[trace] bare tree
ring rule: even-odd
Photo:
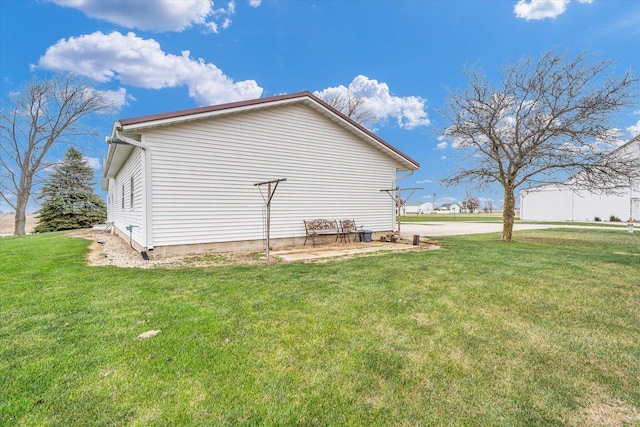
[[[56,144],[67,142],[74,138],[91,133],[79,121],[92,113],[108,111],[112,106],[112,101],[72,74],[55,77],[49,80],[34,80],[26,85],[21,91],[10,98],[7,107],[3,107],[0,119],[0,196],[15,212],[14,235],[25,235],[26,209],[39,173],[50,165],[46,160],[47,153]]]
[[[371,108],[367,107],[365,98],[353,95],[350,91],[346,92],[333,91],[320,94],[320,98],[326,103],[359,124],[364,125],[374,123],[379,119]]]
[[[627,156],[610,154],[619,142],[620,134],[607,127],[614,113],[633,105],[638,91],[638,80],[628,72],[618,76],[612,73],[612,61],[591,59],[585,52],[572,59],[563,53],[549,51],[536,60],[529,57],[501,70],[501,79],[495,86],[477,69],[464,71],[470,85],[463,93],[452,93],[442,113],[449,122],[443,132],[462,153],[462,161],[455,174],[442,181],[451,187],[465,182],[480,190],[498,182],[504,190],[504,203],[502,241],[511,241],[515,215],[515,190],[523,184],[559,183],[573,175],[572,185],[612,192],[615,182],[628,180],[638,176],[638,159]]]
[[[469,194],[467,194],[467,198],[462,202],[466,205],[465,206],[469,213],[473,213],[477,210],[479,210],[480,202],[479,198],[473,196]]]
[[[484,208],[486,212],[492,213],[493,209],[493,200],[491,199],[485,199],[485,206]]]

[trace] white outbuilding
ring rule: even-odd
[[[592,190],[566,185],[549,185],[525,189],[520,192],[520,219],[530,221],[608,221],[612,220],[626,221],[631,220],[640,222],[640,181],[626,183],[622,182],[615,186],[615,192],[605,192]],[[640,167],[640,137],[639,135],[611,154],[622,153],[633,155],[638,158],[638,167]]]
[[[440,208],[434,210],[436,211],[433,212],[440,214],[456,214],[461,213],[462,210],[460,205],[456,203],[443,203]]]
[[[303,220],[320,219],[354,219],[357,225],[377,233],[393,232],[395,225],[395,203],[383,189],[396,188],[396,179],[419,168],[417,162],[308,92],[273,97],[120,120],[114,123],[111,135],[107,138],[108,150],[103,166],[103,189],[108,192],[108,221],[113,223],[114,229],[137,249],[153,257],[165,256],[169,254],[263,248],[266,230],[266,204],[256,183],[281,180],[271,202],[270,234],[272,248],[304,241],[305,231]]]
[[[434,209],[433,203],[429,202],[406,202],[402,209],[402,215],[414,215],[431,214]]]

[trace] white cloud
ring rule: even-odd
[[[226,14],[235,14],[235,1],[231,0],[233,1],[229,1],[228,6],[226,10],[221,13]]]
[[[101,160],[97,158],[84,156],[83,158],[87,165],[88,166],[92,169],[97,170],[101,168]]]
[[[114,110],[120,110],[120,108],[126,105],[129,105],[128,101],[134,101],[136,100],[132,95],[128,95],[125,88],[122,87],[115,91],[111,90],[99,91],[105,97],[110,100]]]
[[[156,0],[152,1],[110,0],[49,0],[61,6],[74,8],[80,10],[91,18],[104,20],[128,28],[134,28],[152,31],[181,31],[194,25],[207,25],[209,17],[226,14],[233,14],[234,9],[213,9],[213,0]]]
[[[617,147],[622,145],[627,142],[624,136],[624,130],[617,128],[610,128],[605,130],[601,133],[599,138],[596,138],[595,143],[591,144],[587,144],[580,147],[583,151],[587,150],[606,151],[604,152],[610,151],[612,147]]]
[[[344,96],[348,94],[364,99],[363,107],[369,110],[378,117],[379,122],[384,122],[390,118],[395,120],[398,126],[402,128],[411,129],[420,126],[427,126],[431,123],[427,116],[426,107],[426,100],[416,96],[400,97],[392,95],[387,84],[367,77],[359,74],[347,87],[341,85],[337,87],[331,87],[313,93],[320,98],[330,97],[334,94],[338,93]]]
[[[213,33],[218,34],[219,32],[219,28],[217,23],[213,22],[207,22],[205,25],[206,28]]]
[[[571,0],[518,0],[517,4],[514,7],[514,12],[517,17],[529,20],[537,20],[550,18],[553,19],[565,12],[567,7]],[[594,0],[578,0],[579,3],[592,3]]]
[[[416,184],[430,183],[434,182],[432,180],[424,179],[426,180],[416,181]]]
[[[436,147],[437,150],[443,150],[447,148],[448,147],[448,143],[443,136],[438,137],[439,142]]]
[[[440,147],[444,147],[444,143],[445,143],[452,148],[457,150],[466,148],[472,145],[469,141],[463,138],[453,134],[451,130],[453,128],[445,129],[444,133],[436,138],[441,142],[436,146],[436,150],[443,149]],[[477,136],[476,139],[480,140],[485,137],[478,132],[476,132]],[[469,122],[468,125],[471,126],[475,126],[473,123]]]
[[[262,1],[263,0],[249,0],[249,5],[256,8],[260,6]]]
[[[636,124],[629,127],[625,130],[631,135],[631,138],[635,137],[640,135],[640,120],[638,120]]]
[[[555,18],[566,11],[566,5],[571,0],[519,0],[517,4],[514,7],[514,12],[517,17],[526,19],[527,20],[536,20],[550,18]]]
[[[448,156],[444,155],[440,157],[440,160],[445,160],[448,158],[446,157]]]
[[[207,105],[259,98],[264,90],[253,80],[235,82],[212,63],[207,63],[202,59],[192,59],[189,51],[184,51],[179,56],[164,52],[158,42],[153,39],[144,39],[132,33],[124,35],[118,32],[107,34],[96,32],[91,34],[62,40],[47,49],[46,53],[40,58],[38,66],[46,69],[58,71],[70,71],[103,82],[117,80],[126,85],[150,89],[157,89],[187,85],[189,92],[189,96],[195,99],[198,105]]]

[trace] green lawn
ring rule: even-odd
[[[442,250],[395,253],[310,264],[235,265],[201,268],[139,270],[85,266],[83,259],[90,242],[57,234],[0,239],[0,424],[25,426],[312,425],[322,426],[429,425],[640,425],[640,233],[629,234],[619,230],[547,230],[515,233],[515,243],[499,243],[497,234],[441,238]],[[163,331],[152,339],[138,339],[139,333],[154,329]]]

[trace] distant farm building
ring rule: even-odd
[[[440,208],[435,208],[434,213],[439,214],[456,214],[460,213],[462,209],[460,205],[456,203],[445,203],[440,206]]]
[[[625,221],[629,220],[640,221],[640,181],[623,183],[614,188],[615,192],[605,192],[574,187],[569,185],[548,185],[521,190],[520,215],[521,220],[536,221],[603,221],[616,220]],[[639,160],[638,167],[640,167],[640,137],[639,135],[614,152],[613,156],[617,153],[635,154]]]
[[[429,202],[406,202],[402,209],[402,215],[416,215],[429,214],[433,212],[434,208],[433,203]]]

